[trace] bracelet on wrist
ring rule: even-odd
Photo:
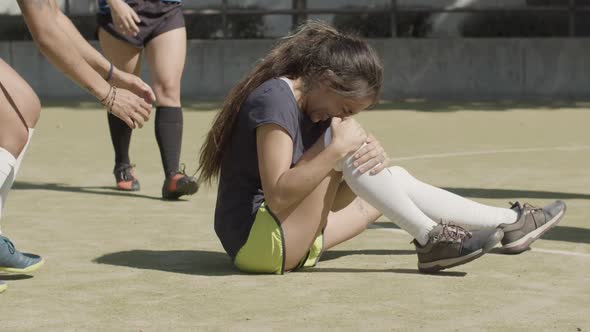
[[[113,64],[114,63],[110,62],[110,66],[107,74],[107,77],[104,79],[108,82],[112,79],[114,68]]]

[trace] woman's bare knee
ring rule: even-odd
[[[14,126],[7,123],[3,123],[0,126],[0,147],[1,147],[11,153],[15,158],[19,156],[26,144],[28,139],[28,130],[22,125],[18,125]]]
[[[35,128],[38,121],[40,117],[41,111],[41,104],[39,99],[32,89],[30,91],[26,92],[27,98],[22,102],[23,106],[18,109],[21,113],[28,128]]]
[[[169,106],[173,107],[176,106],[180,106],[180,84],[171,80],[155,82],[153,86],[154,90],[157,100],[159,106]]]

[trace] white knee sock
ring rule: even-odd
[[[26,143],[24,147],[19,155],[16,160],[15,169],[15,178],[18,173],[20,166],[25,155],[29,147],[32,137],[34,133],[34,128],[28,128],[28,138]]]
[[[28,128],[28,137],[27,142],[17,158],[16,158],[8,151],[0,147],[0,220],[2,216],[2,211],[6,203],[7,196],[10,189],[11,189],[19,169],[23,159],[28,149],[34,130],[33,128]],[[0,230],[0,234],[2,234],[1,229]]]
[[[391,167],[390,171],[396,173],[405,179],[403,182],[405,191],[411,199],[420,209],[424,213],[437,222],[444,221],[449,221],[457,224],[469,229],[474,230],[497,227],[500,223],[512,223],[516,221],[517,217],[517,213],[509,208],[504,208],[494,207],[478,203],[441,189],[422,182],[413,177],[404,169],[400,167]]]
[[[5,148],[0,147],[0,219],[1,219],[3,208],[4,207],[8,192],[9,191],[14,179],[14,168],[16,163],[16,159],[11,153],[4,149]],[[0,233],[1,235],[1,228]]]
[[[342,170],[344,179],[353,192],[378,210],[389,219],[413,236],[421,245],[425,245],[429,239],[428,233],[438,224],[428,216],[414,203],[405,190],[406,185],[403,182],[407,180],[390,169],[385,169],[377,174],[371,175],[367,172],[361,175],[352,164],[353,159],[349,158],[339,165]]]
[[[382,213],[389,219],[397,224],[415,238],[422,246],[428,242],[428,233],[438,222],[447,221],[458,224],[470,229],[479,229],[491,227],[495,227],[501,223],[511,223],[516,221],[517,216],[515,212],[509,209],[491,207],[468,200],[454,194],[421,182],[414,178],[401,167],[393,167],[386,169],[375,175],[367,173],[360,175],[352,164],[353,160],[353,152],[338,163],[335,169],[342,170],[345,181],[355,193]],[[329,144],[331,133],[329,129],[326,133],[325,144]]]

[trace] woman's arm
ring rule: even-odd
[[[266,202],[273,211],[278,214],[299,202],[315,189],[333,168],[337,161],[345,155],[333,147],[329,146],[318,154],[318,149],[322,148],[321,144],[316,143],[310,150],[306,151],[302,158],[306,162],[298,163],[295,167],[290,168],[292,162],[293,142],[290,136],[278,125],[269,124],[259,127],[256,131],[259,169]]]
[[[104,78],[107,78],[112,64],[100,53],[86,41],[68,17],[58,10],[57,17],[57,21],[62,31],[64,31],[73,42],[73,44],[88,64]],[[155,102],[155,95],[151,88],[137,76],[123,72],[115,67],[113,67],[112,77],[109,81],[114,85],[121,88],[128,89],[144,99],[149,103]]]
[[[73,40],[62,30],[58,22],[58,16],[59,10],[54,0],[17,0],[28,27],[41,52],[47,57],[50,62],[71,79],[93,95],[99,100],[105,99],[111,90],[110,84],[86,62],[78,50],[73,44]],[[117,94],[111,106],[111,111],[128,124],[131,128],[135,128],[136,124],[141,127],[144,121],[148,119],[151,111],[150,105],[142,99],[128,91],[121,89]]]
[[[18,2],[28,27],[41,52],[46,56],[51,63],[57,67],[69,77],[100,100],[106,96],[109,90],[110,86],[84,59],[73,44],[71,40],[60,28],[56,23],[59,10],[54,0],[18,0]]]
[[[305,153],[295,167],[291,168],[293,148],[293,141],[286,131],[276,124],[269,124],[258,127],[256,131],[259,168],[263,190],[265,194],[266,202],[273,211],[278,214],[299,202],[312,192],[334,167],[338,161],[344,157],[348,152],[356,150],[366,139],[366,135],[364,131],[356,121],[352,119],[342,120],[338,118],[334,118],[331,125],[333,138],[331,142],[327,147],[323,146],[324,138],[320,139]]]

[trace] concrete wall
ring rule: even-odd
[[[460,99],[490,99],[567,98],[590,99],[590,39],[384,39],[371,41],[382,57],[385,66],[384,99],[418,98],[455,100]],[[273,42],[268,40],[190,40],[189,44],[187,62],[183,78],[183,97],[193,99],[221,99],[227,92],[272,46]],[[0,42],[0,57],[13,66],[44,99],[89,99],[88,95],[55,70],[30,42]]]

